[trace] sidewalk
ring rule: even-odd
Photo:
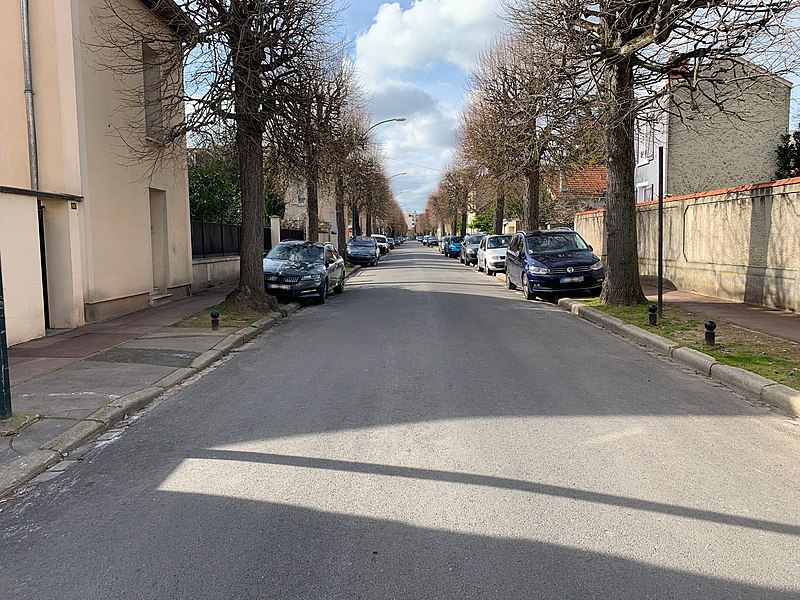
[[[663,298],[664,303],[673,304],[686,311],[708,315],[713,321],[726,321],[741,327],[800,344],[800,315],[793,312],[773,309],[709,297],[674,289],[664,289]],[[657,302],[657,287],[650,285],[643,285],[643,291],[650,301]]]
[[[207,328],[188,328],[172,326],[186,317],[222,301],[233,288],[229,286],[219,286],[162,306],[148,308],[113,320],[61,332],[9,348],[13,416],[11,420],[0,421],[0,432],[18,427],[28,414],[28,423],[11,435],[0,436],[0,496],[25,479],[60,460],[65,454],[145,405],[163,392],[217,360],[231,349],[278,322],[285,315],[273,313],[249,328],[221,327],[217,332]],[[295,312],[300,306],[294,303],[280,307],[287,315]]]

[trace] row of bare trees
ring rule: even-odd
[[[541,185],[543,172],[599,161],[607,167],[607,270],[602,299],[608,303],[628,305],[644,300],[639,277],[634,182],[634,137],[636,116],[646,110],[696,111],[701,104],[715,111],[732,111],[756,79],[797,72],[800,7],[795,0],[726,1],[610,0],[591,2],[580,0],[505,0],[510,31],[484,51],[472,74],[472,87],[459,132],[455,171],[478,173],[468,194],[461,194],[457,210],[470,211],[468,197],[479,207],[493,201],[495,208],[494,232],[499,232],[509,197],[520,203],[524,227],[534,229],[542,224]],[[453,210],[447,172],[430,200],[422,221],[429,229],[448,222]]]
[[[369,117],[351,66],[335,36],[335,13],[333,0],[177,0],[155,4],[158,18],[143,17],[143,9],[132,4],[108,0],[95,21],[99,42],[91,42],[99,67],[113,71],[128,105],[141,110],[119,133],[135,160],[163,164],[166,157],[183,156],[187,142],[193,146],[212,146],[222,130],[233,142],[241,201],[240,281],[232,299],[264,304],[262,264],[265,182],[303,182],[307,199],[307,236],[314,241],[320,234],[320,192],[330,192],[334,197],[339,246],[345,245],[350,211],[357,234],[363,217],[367,234],[376,225],[396,224],[399,207],[394,201],[374,143],[370,139]]]

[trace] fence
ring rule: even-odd
[[[191,220],[192,258],[205,258],[215,256],[230,256],[239,255],[241,234],[239,225],[222,224]],[[280,238],[301,240],[305,239],[304,231],[300,230],[282,228]],[[270,227],[264,227],[263,242],[264,251],[270,250],[272,246],[271,239],[271,231]]]

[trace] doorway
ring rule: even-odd
[[[153,282],[151,296],[163,295],[167,293],[169,267],[168,262],[168,237],[166,191],[149,188],[151,243],[152,269]]]

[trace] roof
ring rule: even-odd
[[[171,29],[180,36],[186,36],[191,34],[198,29],[196,25],[178,5],[174,0],[138,0],[142,4],[152,12],[160,19]]]
[[[548,186],[553,196],[557,199],[594,198],[605,197],[607,188],[606,169],[605,165],[589,165],[572,168],[566,175],[566,190],[562,190],[560,179],[552,178],[548,181]]]

